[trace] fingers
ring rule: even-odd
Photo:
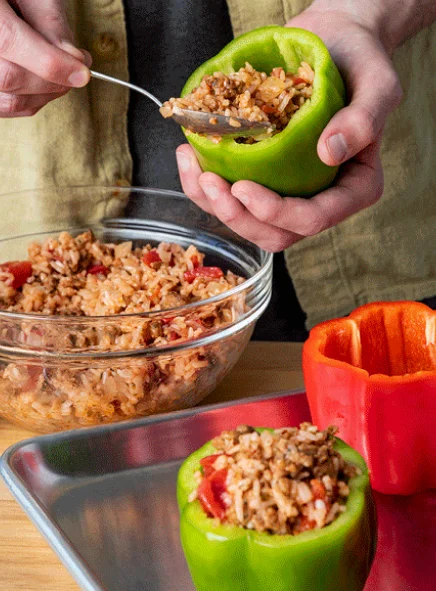
[[[295,238],[287,232],[260,222],[232,195],[229,183],[215,174],[202,172],[191,146],[186,144],[179,147],[176,152],[179,172],[184,193],[197,205],[206,212],[215,216],[239,235],[255,243],[265,250],[272,252],[278,252],[300,237]],[[250,183],[256,187],[259,187],[254,183]]]
[[[20,18],[16,14],[8,4],[0,3],[0,57],[25,69],[45,80],[62,86],[75,87],[82,87],[88,83],[90,76],[89,70],[83,62],[55,46]],[[21,2],[19,7],[22,13],[28,10],[29,5],[36,5],[41,10],[41,14],[45,11],[45,20],[49,27],[45,34],[57,40],[61,30],[66,31],[65,26],[62,21],[62,16],[53,17],[55,2],[46,1],[37,3]]]
[[[68,87],[63,87],[53,83],[45,81],[21,67],[6,60],[0,59],[0,92],[4,93],[23,94],[45,94],[60,93],[66,91]]]
[[[207,198],[215,216],[222,222],[235,232],[244,238],[256,244],[266,251],[277,252],[283,249],[298,238],[291,235],[289,232],[258,220],[243,204],[232,195],[230,184],[216,175],[211,173],[205,173],[200,176],[199,182]]]
[[[329,166],[338,165],[353,157],[375,141],[385,123],[388,116],[401,100],[402,92],[398,78],[388,57],[373,41],[362,56],[354,53],[345,57],[348,84],[351,91],[351,103],[334,116],[322,134],[318,144],[318,154],[322,161]]]
[[[73,44],[73,33],[68,23],[65,8],[65,2],[62,0],[38,0],[38,2],[30,2],[27,0],[15,0],[15,3],[19,9],[22,17],[31,27],[40,33],[52,44],[57,44],[64,41]]]
[[[213,214],[213,210],[202,188],[199,183],[199,177],[203,174],[194,152],[190,145],[185,144],[177,148],[176,155],[180,178],[184,193],[198,206],[209,214]]]
[[[89,68],[92,66],[92,62],[93,62],[91,54],[86,50],[82,49],[79,51],[82,53],[84,60],[85,65]]]
[[[309,199],[291,198],[283,198],[272,191],[251,181],[239,181],[232,186],[217,175],[210,173],[202,173],[191,147],[186,145],[180,147],[177,151],[180,172],[184,193],[205,211],[214,215],[223,223],[244,238],[271,252],[278,252],[307,236],[311,236],[323,231],[339,223],[348,217],[373,204],[381,197],[383,190],[383,173],[378,153],[381,139],[380,133],[375,142],[369,146],[344,166],[335,186]]]
[[[20,95],[4,93],[0,93],[0,118],[6,118],[32,116],[36,113],[51,100],[59,97],[65,93],[61,93],[50,95]]]
[[[378,139],[375,144],[369,146],[351,162],[346,164],[343,168],[335,186],[309,199],[291,198],[282,198],[265,188],[248,181],[242,181],[233,185],[232,192],[238,200],[242,202],[255,219],[271,226],[280,228],[301,237],[315,235],[339,223],[348,217],[373,204],[381,197],[383,190],[383,171],[378,153],[379,143]]]
[[[40,0],[37,2],[29,2],[26,0],[17,0],[17,5],[19,6],[22,17],[34,30],[38,32],[51,43],[87,65],[89,67],[93,63],[88,51],[77,48],[74,44],[74,36],[68,22],[65,7],[65,2],[62,0]]]

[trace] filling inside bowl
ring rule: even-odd
[[[236,118],[271,123],[272,127],[269,133],[260,136],[244,138],[235,138],[238,143],[254,143],[278,133],[285,128],[296,111],[300,109],[312,95],[314,76],[314,71],[307,62],[302,62],[296,74],[287,72],[281,67],[273,68],[269,75],[256,70],[248,62],[236,72],[228,74],[217,72],[203,77],[199,86],[182,98],[172,98],[165,102],[160,110],[163,117],[170,117],[180,109],[186,109],[211,113],[210,124],[215,123],[213,115],[222,115],[230,117],[230,124],[237,129],[240,125]],[[218,135],[209,135],[209,139],[217,143],[223,139]]]
[[[0,264],[0,308],[12,312],[83,316],[109,316],[115,314],[133,314],[175,308],[215,296],[241,283],[243,279],[229,271],[225,273],[221,268],[204,265],[204,255],[191,245],[186,250],[178,244],[162,243],[155,247],[148,245],[135,249],[131,241],[118,244],[100,243],[90,231],[75,237],[64,231],[57,239],[50,238],[42,244],[34,243],[29,246],[29,257],[27,261],[17,261]],[[163,328],[171,324],[170,318]]]
[[[40,244],[30,244],[28,260],[0,264],[0,310],[37,315],[16,319],[0,318],[0,346],[22,348],[27,353],[14,359],[0,351],[0,415],[41,432],[109,422],[193,406],[209,393],[234,364],[250,338],[252,326],[221,339],[199,346],[195,341],[236,323],[248,310],[243,292],[212,302],[203,301],[223,293],[242,283],[244,278],[217,267],[207,265],[204,254],[192,245],[185,249],[174,242],[136,247],[130,242],[111,244],[98,241],[89,230],[76,237],[65,232]],[[104,353],[141,351],[154,347],[152,354],[101,359],[97,355]],[[84,358],[71,360],[45,356],[47,352],[58,354],[83,354]],[[192,345],[170,353],[156,352],[156,348],[183,345],[192,341]],[[197,302],[198,306],[182,311],[179,307]],[[156,317],[139,314],[160,311]],[[44,355],[32,355],[33,350]],[[38,317],[43,314],[53,318]]]
[[[212,441],[216,454],[201,459],[201,470],[195,474],[199,485],[190,498],[191,502],[198,498],[205,512],[225,523],[248,529],[275,534],[292,535],[326,526],[346,510],[346,501],[350,491],[348,485],[349,480],[358,473],[358,469],[346,462],[334,448],[334,426],[322,431],[309,423],[302,423],[299,428],[256,431],[253,427],[241,426],[232,431],[226,431]]]

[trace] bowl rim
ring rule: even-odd
[[[74,318],[74,324],[83,324],[133,318],[148,318],[152,319],[160,316],[180,312],[178,316],[182,316],[188,311],[211,304],[215,304],[221,301],[236,295],[255,284],[269,272],[273,261],[273,254],[258,248],[264,260],[256,273],[242,283],[226,291],[206,299],[176,307],[139,313],[117,314],[106,316],[74,316],[11,312],[0,309],[0,319],[19,320],[26,321],[33,320],[48,323],[70,324]],[[184,193],[170,190],[156,189],[148,187],[125,187],[97,185],[75,185],[77,186],[57,187],[44,189],[26,190],[6,194],[11,196],[32,193],[41,193],[49,190],[58,191],[76,189],[94,189],[129,193],[133,191],[146,194],[150,192],[166,195],[182,200],[188,198]],[[27,238],[41,233],[37,232],[33,234],[23,234],[11,237],[0,239],[0,245],[9,241]],[[61,232],[69,230],[54,230],[49,233]],[[117,220],[130,218],[116,217]]]
[[[77,361],[125,358],[166,356],[189,349],[205,346],[230,337],[249,328],[259,317],[267,307],[271,296],[270,280],[265,285],[266,292],[261,294],[259,303],[245,315],[219,329],[196,338],[158,347],[153,346],[129,350],[85,351],[60,352],[37,349],[22,349],[18,343],[10,346],[0,345],[0,357],[14,359],[20,358],[37,360],[44,359],[49,363]],[[262,256],[259,270],[242,283],[218,295],[182,306],[147,312],[127,314],[116,314],[108,316],[74,316],[11,312],[0,309],[0,321],[40,322],[44,325],[59,324],[61,328],[74,322],[75,325],[91,325],[95,323],[108,323],[136,319],[154,319],[171,314],[182,316],[189,312],[204,306],[215,304],[235,296],[256,284],[261,285],[265,282],[265,277],[272,276],[273,254],[256,246]],[[5,194],[15,196],[49,191],[82,190],[103,190],[107,192],[157,194],[183,200],[188,198],[184,193],[172,190],[156,189],[151,187],[88,185],[77,185],[73,186],[62,186],[43,189],[26,190]],[[36,232],[32,234],[23,234],[0,239],[0,244],[14,240],[29,238],[43,232]],[[131,218],[119,217],[107,219],[128,220]],[[47,233],[54,233],[64,231],[60,230],[48,230]]]

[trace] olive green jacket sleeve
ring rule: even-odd
[[[435,166],[436,122],[433,109],[436,86],[436,26],[422,32],[398,50],[394,59],[405,93],[404,101],[387,123],[382,150],[385,179],[385,194],[379,203],[326,232],[298,243],[286,251],[286,261],[302,306],[307,314],[309,327],[320,321],[347,313],[360,304],[375,300],[422,299],[436,294],[436,185]],[[80,214],[62,194],[34,202],[23,212],[9,195],[18,190],[96,183],[105,185],[126,184],[130,181],[132,164],[128,148],[127,131],[128,95],[121,89],[92,80],[87,89],[75,90],[45,108],[32,119],[0,120],[1,165],[3,202],[0,224],[0,236],[32,231],[36,222],[42,220],[50,229],[68,226],[68,222]],[[71,19],[77,33],[79,45],[92,51],[95,69],[127,79],[127,46],[122,0],[69,0]],[[306,8],[311,0],[227,0],[235,35],[264,24],[282,24]],[[123,205],[116,192],[104,202],[97,198],[88,202],[86,209],[97,216],[103,211],[116,213]]]
[[[50,189],[63,186],[86,185],[125,185],[130,183],[132,166],[127,137],[127,124],[128,92],[116,86],[92,80],[86,89],[73,89],[65,96],[49,104],[34,117],[28,118],[0,119],[0,172],[1,176],[0,199],[0,237],[31,232],[40,227],[47,229],[66,228],[73,219],[77,221],[82,214],[97,219],[103,214],[118,213],[123,205],[117,192],[104,199],[100,195],[77,208],[65,193],[38,194],[35,198],[29,197],[25,209],[14,200],[11,193],[33,189]],[[95,68],[124,79],[128,79],[126,35],[122,2],[68,0],[69,22],[75,30],[78,44],[92,52]]]

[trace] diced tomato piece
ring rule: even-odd
[[[109,272],[109,268],[104,265],[98,264],[89,267],[87,271],[88,274],[97,275],[108,275]]]
[[[162,262],[162,260],[156,249],[152,249],[144,254],[143,257],[143,261],[146,265],[150,266],[153,263]]]
[[[43,372],[43,367],[39,366],[29,365],[31,366],[27,366],[28,378],[25,384],[23,385],[22,390],[26,392],[33,390],[36,386],[40,376]]]
[[[180,337],[179,336],[176,331],[171,331],[169,336],[169,340],[172,341],[176,340]]]
[[[167,325],[171,323],[175,318],[176,317],[167,317],[162,319],[161,321],[163,325]]]
[[[12,284],[12,287],[17,290],[25,284],[27,280],[32,274],[32,264],[28,261],[12,261],[0,265],[0,269],[7,272],[12,274],[14,277]]]
[[[195,268],[199,266],[199,259],[197,255],[193,255],[191,258],[191,261],[194,267]]]
[[[263,105],[261,108],[261,109],[264,113],[269,114],[276,113],[277,111],[278,110],[274,107],[269,105]]]
[[[184,279],[189,283],[193,283],[193,282],[198,275],[195,273],[196,269],[192,269],[194,270],[189,270],[184,273]]]
[[[311,489],[315,500],[318,499],[325,501],[326,497],[326,489],[322,482],[320,480],[316,479],[312,479],[310,482]]]
[[[198,488],[197,495],[198,493],[198,498],[206,514],[210,517],[215,517],[221,520],[224,518],[225,513],[225,509],[221,505],[215,498],[212,489],[211,482],[207,478],[203,478],[203,479]]]
[[[302,516],[299,520],[296,530],[300,533],[301,533],[305,531],[313,530],[316,526],[316,522],[312,520],[311,520],[306,516]]]
[[[228,471],[227,469],[222,469],[213,472],[208,478],[210,480],[215,499],[221,503],[225,510],[226,506],[224,499],[224,496],[227,491],[227,487],[226,483],[227,479]]]
[[[226,506],[224,502],[223,496],[226,491],[227,470],[214,471],[209,478],[204,477],[198,488],[197,494],[202,507],[209,516],[218,518],[222,520],[225,518]]]
[[[306,81],[300,77],[295,76],[295,77],[291,78],[295,86],[296,85],[303,83],[306,83]]]
[[[215,470],[213,467],[213,465],[220,454],[213,454],[215,455],[207,456],[205,457],[200,460],[200,464],[203,470],[203,474],[206,478],[207,477],[212,474]]]
[[[188,283],[192,283],[197,277],[203,277],[207,278],[218,279],[224,276],[222,269],[218,267],[205,267],[201,266],[187,271],[184,274],[184,278]]]

